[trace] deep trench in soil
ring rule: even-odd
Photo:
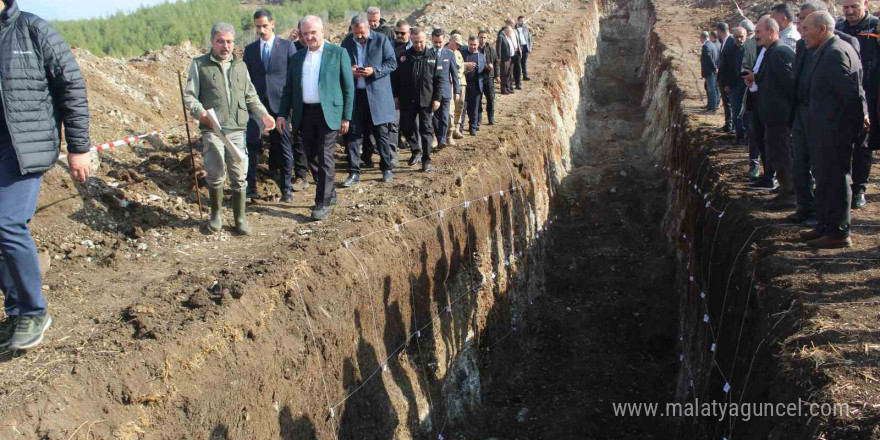
[[[676,364],[674,357],[677,320],[675,289],[676,258],[660,226],[666,209],[665,188],[655,172],[646,147],[640,139],[644,126],[644,110],[640,105],[644,89],[640,68],[645,48],[644,31],[628,23],[627,17],[610,15],[602,20],[599,53],[581,86],[581,105],[589,106],[579,119],[580,150],[572,152],[573,168],[560,187],[553,207],[556,217],[547,238],[546,292],[536,300],[522,330],[504,344],[501,353],[482,363],[483,383],[482,409],[461,429],[463,438],[546,439],[618,438],[671,438],[673,427],[660,418],[615,417],[613,402],[672,402]]]

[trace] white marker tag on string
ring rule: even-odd
[[[693,188],[694,190],[698,190],[698,188],[696,184],[693,184]]]
[[[334,418],[335,416],[335,412],[334,408],[330,408],[330,414],[331,418]]]
[[[711,206],[711,202],[709,201],[707,201],[705,205],[706,208],[709,208]]]
[[[510,190],[510,192],[516,192],[517,190],[517,186],[512,186]]]
[[[446,306],[445,311],[447,313],[451,313],[451,306]]]
[[[693,282],[694,280],[694,279],[693,275],[690,275],[689,277],[689,281]]]
[[[684,360],[684,355],[682,354],[681,353],[679,358],[681,362],[682,361]]]
[[[690,385],[693,389],[694,386],[694,384],[693,380],[690,380]]]
[[[702,292],[700,294],[701,298],[705,298],[705,292],[700,291]]]
[[[502,190],[499,191],[499,196],[503,197],[504,195],[504,191]]]
[[[489,196],[484,196],[482,200],[484,201],[488,201],[489,200]]]
[[[464,204],[464,208],[466,208],[466,209],[470,207],[470,201],[465,201]]]
[[[444,440],[444,436],[441,434],[438,435],[438,440]]]
[[[723,386],[723,391],[726,393],[728,393],[731,387],[730,387],[729,383],[725,383],[724,388]]]
[[[686,240],[687,238],[686,233],[683,233],[682,236],[682,238]]]
[[[708,314],[704,314],[703,321],[703,322],[707,322],[708,324],[709,320],[709,316]]]
[[[724,217],[723,216],[725,212],[723,210],[720,214],[719,212],[718,218]]]
[[[350,242],[346,241],[343,243],[345,248],[349,248],[349,243]]]
[[[421,333],[420,330],[416,332],[416,337],[419,338],[421,337]]]
[[[444,216],[444,211],[442,210],[440,210],[438,214],[439,214],[439,218],[443,218]]]
[[[398,232],[400,232],[400,226],[399,224],[395,224],[395,230]]]
[[[711,352],[715,352],[717,347],[718,346],[714,343],[712,344],[711,345],[710,350]]]
[[[385,364],[383,364],[382,369],[383,371],[387,371],[388,369],[387,363]]]

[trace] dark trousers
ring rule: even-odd
[[[521,65],[522,56],[520,52],[517,52],[513,59],[513,72],[514,82],[517,89],[521,88],[522,80],[522,63]]]
[[[483,84],[483,96],[485,97],[486,105],[486,113],[490,122],[494,122],[495,98],[495,90],[494,79],[490,74],[490,76],[482,78]],[[483,103],[481,98],[479,103],[478,118],[478,125],[482,122]]]
[[[398,154],[400,136],[399,129],[399,125],[396,121],[388,124],[389,142],[393,166],[397,167],[399,152]],[[374,144],[374,141],[370,132],[365,131],[363,137],[362,152],[361,157],[362,161],[372,161],[372,155],[376,152]],[[399,122],[399,111],[398,113],[397,119]]]
[[[512,93],[513,89],[513,58],[506,61],[499,61],[500,67],[500,90],[502,94]]]
[[[480,125],[480,105],[482,98],[482,93],[475,87],[467,87],[465,95],[465,101],[469,123],[469,129],[477,129]]]
[[[300,130],[304,147],[312,173],[315,177],[316,186],[315,207],[319,208],[328,206],[331,200],[336,194],[334,186],[335,166],[334,157],[335,143],[338,131],[330,129],[325,122],[323,111],[320,104],[304,104],[303,115]]]
[[[291,178],[294,166],[294,156],[289,129],[280,133],[276,130],[272,130],[268,133],[270,142],[269,157],[269,166],[270,170],[278,169],[280,173],[278,184],[283,194],[291,191]],[[247,187],[256,189],[256,171],[262,148],[262,141],[261,137],[264,127],[262,121],[251,118],[247,122],[246,139],[248,158]]]
[[[5,297],[5,311],[7,316],[41,315],[46,313],[47,304],[41,290],[42,282],[37,250],[30,233],[29,224],[36,210],[42,177],[42,173],[21,176],[16,155],[11,145],[0,145],[0,289]]]
[[[751,111],[750,138],[749,137],[750,149],[750,158],[753,164],[757,164],[759,157],[763,167],[763,178],[774,178],[776,173],[772,163],[767,157],[765,145],[765,128],[760,119],[757,111]]]
[[[430,163],[431,159],[431,146],[434,133],[434,127],[433,125],[434,115],[430,106],[419,106],[411,104],[401,108],[400,130],[411,146],[414,156],[421,156],[423,164]]]
[[[729,95],[730,109],[732,124],[732,128],[735,132],[738,140],[744,139],[746,135],[745,123],[743,112],[743,107],[745,95],[745,85],[741,81],[740,84],[731,88],[731,91]]]
[[[795,193],[799,210],[807,212],[815,212],[818,204],[813,186],[813,177],[817,172],[816,167],[818,158],[817,143],[809,134],[809,107],[798,104],[792,128],[793,150],[793,168],[792,175]]]
[[[294,176],[299,179],[307,180],[309,175],[309,169],[310,169],[306,153],[304,148],[300,130],[292,134],[292,145],[294,169]]]
[[[765,125],[764,130],[765,155],[775,171],[781,189],[780,194],[789,194],[793,192],[792,167],[791,130],[786,122],[781,124]]]
[[[526,45],[522,45],[522,55],[520,63],[521,65],[521,70],[522,78],[527,78],[529,77],[527,69],[527,61],[529,53]]]
[[[867,142],[863,142],[855,147],[853,151],[852,166],[852,189],[853,193],[865,193],[872,165],[872,152]]]
[[[354,116],[350,124],[349,132],[345,135],[349,168],[349,172],[357,174],[361,172],[360,166],[364,133],[370,133],[375,141],[380,157],[380,166],[382,171],[393,169],[388,124],[373,125],[366,90],[356,90]]]
[[[450,98],[441,98],[439,107],[436,112],[433,113],[433,128],[439,145],[440,144],[446,144],[448,140],[447,139],[448,129],[450,125]]]
[[[724,127],[728,129],[733,129],[732,116],[732,106],[729,94],[724,92],[723,88],[719,85],[718,87],[721,99],[724,116],[725,120]],[[733,89],[730,90],[733,91]]]
[[[818,223],[817,228],[832,238],[844,238],[849,236],[850,232],[852,189],[852,175],[853,144],[843,145],[837,139],[833,138],[826,142],[820,142],[817,147],[818,153],[818,159],[816,179],[816,190],[818,201]],[[855,145],[861,145],[865,141],[861,139]]]

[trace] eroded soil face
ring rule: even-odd
[[[488,378],[481,416],[462,429],[464,438],[545,439],[622,438],[670,438],[670,428],[660,419],[614,417],[612,403],[671,401],[676,367],[673,357],[677,321],[674,289],[675,261],[660,226],[665,210],[664,188],[640,139],[644,117],[640,103],[643,90],[639,69],[644,49],[644,34],[627,23],[627,17],[610,16],[603,20],[597,75],[587,80],[582,101],[592,103],[581,129],[583,150],[573,152],[575,168],[564,181],[556,205],[557,216],[550,230],[546,263],[547,291],[538,299],[524,329],[484,365]]]

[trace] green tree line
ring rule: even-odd
[[[173,2],[142,8],[130,13],[120,12],[104,18],[52,22],[70,45],[84,48],[95,54],[119,57],[130,57],[141,54],[149,50],[159,50],[165,45],[175,45],[188,40],[197,45],[208,45],[211,24],[224,21],[235,25],[240,36],[236,39],[241,43],[251,35],[253,13],[257,5],[243,5],[240,0],[178,0]],[[260,5],[272,11],[279,29],[293,28],[300,17],[310,14],[318,15],[330,20],[344,19],[352,11],[362,11],[373,4],[387,11],[421,6],[427,0],[305,0],[297,1],[275,0],[274,4]]]

